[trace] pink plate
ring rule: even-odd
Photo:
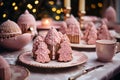
[[[12,74],[12,76],[10,80],[27,80],[29,75],[30,75],[30,72],[28,71],[29,70],[23,67],[14,65],[10,65],[11,70]]]
[[[88,58],[85,54],[75,51],[73,51],[73,60],[69,62],[65,62],[51,61],[48,63],[41,63],[34,61],[33,57],[32,56],[32,52],[28,52],[22,53],[19,57],[19,59],[22,63],[32,66],[46,68],[62,68],[76,66],[84,63],[87,62]]]
[[[84,40],[80,40],[82,41],[78,44],[75,44],[71,43],[71,47],[80,48],[95,48],[97,46],[95,45],[88,45]]]

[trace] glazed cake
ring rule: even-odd
[[[66,33],[69,38],[71,43],[75,43],[79,44],[82,36],[83,36],[82,32],[80,28],[79,23],[72,14],[70,17],[65,20],[65,21],[67,25]]]
[[[11,73],[10,66],[5,59],[1,56],[0,57],[0,80],[11,80]]]
[[[62,62],[60,61],[65,62],[67,62],[72,60],[72,50],[70,44],[69,39],[64,33],[64,35],[60,32],[58,32],[55,28],[51,28],[48,32],[45,38],[40,37],[42,36],[37,36],[34,41],[33,44],[33,48],[32,50],[34,59],[38,62],[43,63],[50,62],[52,60],[56,60]]]

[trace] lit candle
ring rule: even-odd
[[[71,1],[69,0],[64,0],[64,7],[67,9],[71,9]]]
[[[50,27],[52,23],[52,19],[50,18],[43,18],[42,21],[41,25],[43,26],[41,27],[45,27],[50,28]]]
[[[85,0],[79,0],[79,11],[85,11]]]

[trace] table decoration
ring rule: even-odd
[[[23,63],[34,67],[50,68],[62,68],[76,66],[84,63],[87,62],[88,58],[84,53],[76,52],[78,51],[73,51],[73,60],[69,62],[62,62],[52,61],[48,63],[40,63],[35,61],[32,56],[32,52],[30,51],[26,52],[25,52],[19,55],[18,60]]]
[[[51,18],[50,19],[49,18],[45,18],[41,20],[36,21],[36,25],[38,30],[40,30],[40,29],[50,29],[51,27],[55,27],[56,29],[60,29],[60,27],[64,26],[63,22],[64,23],[64,21],[54,21],[54,20],[52,20]],[[42,20],[44,20],[42,21]],[[44,22],[43,22],[44,21]]]
[[[64,15],[64,19],[68,18],[69,16],[70,18],[71,8],[71,1],[69,0],[64,0],[64,10],[63,8]]]
[[[33,37],[31,33],[23,33],[22,35],[22,32],[20,28],[14,21],[8,20],[4,22],[0,25],[0,46],[4,47],[4,48],[13,50],[17,50],[21,49],[31,41],[32,41]]]
[[[78,13],[80,25],[80,29],[81,29],[85,28],[83,26],[83,17],[85,14],[86,13],[85,8],[85,0],[79,0],[79,8]]]
[[[22,33],[28,33],[28,32],[32,34],[34,37],[37,33],[36,26],[36,21],[33,15],[28,12],[30,11],[26,10],[23,14],[20,15],[17,21],[17,23],[21,29],[22,31]]]
[[[83,11],[84,13],[85,9],[85,0],[79,0],[79,8],[78,6],[79,10],[79,11]]]
[[[44,28],[51,28],[52,22],[52,18],[49,18],[45,17],[47,18],[42,18],[41,22],[41,26]]]

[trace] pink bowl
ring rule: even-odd
[[[32,36],[30,33],[24,33],[24,34],[14,37],[8,39],[0,40],[0,46],[1,46],[8,49],[13,50],[17,50],[21,49],[26,45],[31,42],[33,37]]]

